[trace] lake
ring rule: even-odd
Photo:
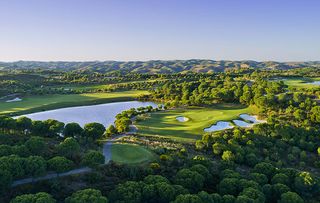
[[[106,128],[115,122],[115,116],[125,110],[129,110],[130,108],[134,108],[150,106],[157,107],[157,104],[151,102],[129,101],[127,102],[117,102],[104,104],[84,106],[64,108],[53,110],[23,115],[33,120],[42,120],[53,119],[66,123],[64,124],[75,122],[82,126],[83,126],[87,123],[93,122],[97,122],[103,124]]]

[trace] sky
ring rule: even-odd
[[[45,61],[68,61],[119,60],[123,61],[140,60],[211,59],[216,60],[299,61],[320,60],[320,0],[314,0],[27,0],[0,0],[0,61],[34,60]]]

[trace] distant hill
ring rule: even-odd
[[[129,72],[138,73],[174,73],[197,72],[202,72],[206,73],[215,72],[223,72],[227,69],[253,68],[254,69],[270,69],[283,70],[296,68],[311,67],[320,68],[320,61],[300,62],[279,62],[271,61],[261,62],[246,60],[248,61],[227,61],[201,60],[194,59],[190,60],[175,60],[167,61],[163,60],[143,61],[131,61],[127,62],[115,61],[100,61],[78,62],[65,62],[61,61],[53,62],[26,61],[8,62],[0,62],[0,69],[51,69],[64,71],[87,72],[93,72],[106,73],[117,72],[119,71],[123,73]]]

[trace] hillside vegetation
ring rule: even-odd
[[[28,61],[8,62],[10,63],[0,62],[0,70],[15,69],[51,69],[80,72],[95,72],[104,73],[119,72],[126,73],[130,72],[135,73],[173,73],[196,72],[208,73],[213,72],[223,72],[229,69],[249,68],[258,69],[268,69],[285,70],[294,68],[313,67],[320,67],[320,61],[306,62],[280,62],[270,61],[260,62],[248,60],[240,61],[227,61],[223,60],[219,61],[209,60],[201,60],[193,59],[191,60],[178,60],[164,61],[160,60],[144,61],[131,61],[127,62],[117,61],[99,61],[77,62],[50,62]]]

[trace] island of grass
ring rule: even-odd
[[[22,101],[16,102],[10,102],[0,101],[0,114],[8,114],[13,116],[42,111],[55,109],[67,107],[87,105],[100,104],[104,103],[113,102],[128,101],[133,100],[139,95],[149,93],[146,91],[126,91],[106,93],[95,93],[73,94],[46,95],[40,96],[42,95],[30,96],[22,97]]]
[[[193,141],[197,139],[201,139],[201,137],[204,132],[203,129],[209,127],[219,121],[230,121],[239,117],[239,115],[245,113],[252,114],[257,111],[256,107],[252,106],[249,107],[241,105],[235,104],[223,104],[210,107],[199,107],[181,108],[177,109],[158,112],[144,115],[136,120],[135,124],[138,129],[138,134],[146,136],[157,136],[169,138],[174,139],[178,141],[184,141],[188,142]],[[180,122],[175,119],[179,116],[183,116],[189,118],[188,122]]]
[[[126,164],[137,164],[149,162],[155,159],[155,155],[150,151],[144,147],[139,145],[131,144],[113,143],[111,149],[111,160],[117,163]]]

